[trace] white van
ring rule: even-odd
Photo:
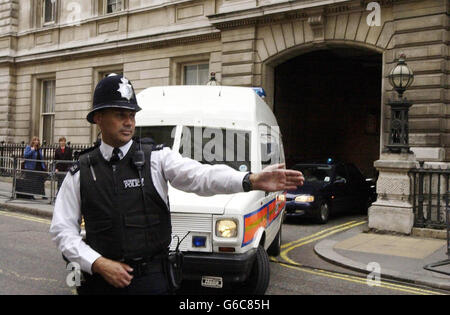
[[[284,154],[282,142],[277,122],[271,110],[260,96],[251,88],[219,86],[167,86],[147,88],[137,95],[138,102],[143,109],[136,114],[136,136],[151,137],[159,144],[163,143],[182,154],[204,163],[214,164],[219,163],[226,164],[242,172],[258,172],[270,164],[284,163]],[[267,193],[261,191],[204,197],[178,190],[169,186],[169,193],[173,235],[177,235],[180,239],[187,235],[180,247],[184,254],[183,279],[199,281],[202,286],[217,288],[228,287],[243,293],[262,294],[266,291],[270,277],[270,271],[268,254],[276,256],[280,253],[282,220],[285,208],[285,192]],[[176,242],[172,242],[172,250]]]

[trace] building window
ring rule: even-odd
[[[56,0],[43,0],[43,18],[44,24],[46,24],[55,23],[56,19]]]
[[[46,141],[47,144],[52,144],[54,139],[53,138],[54,131],[55,109],[55,80],[42,80],[42,93],[41,110],[42,142]]]
[[[112,13],[117,12],[123,10],[123,1],[121,0],[107,0],[106,3],[106,13]]]
[[[207,63],[201,63],[203,64],[186,65],[184,66],[183,71],[184,72],[183,79],[183,84],[186,85],[204,85],[208,82],[209,78],[209,64]]]

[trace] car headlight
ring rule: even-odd
[[[233,220],[227,219],[223,219],[225,220],[218,220],[216,223],[216,236],[220,237],[229,238],[236,237],[237,235],[237,223]]]
[[[296,203],[297,202],[313,202],[314,200],[314,196],[312,195],[300,195],[295,198]]]

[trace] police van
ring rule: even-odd
[[[136,96],[142,110],[136,114],[136,135],[153,138],[156,143],[163,143],[184,156],[192,158],[202,163],[215,164],[225,164],[241,172],[259,172],[269,165],[284,163],[284,154],[281,136],[277,122],[272,112],[261,96],[262,90],[252,88],[221,86],[166,86],[147,88]],[[230,288],[237,292],[252,294],[263,294],[268,287],[270,276],[269,255],[279,255],[281,244],[282,224],[285,208],[285,192],[267,193],[259,191],[204,197],[178,190],[169,185],[169,194],[173,239],[184,239],[179,247],[184,252],[183,279],[199,281],[202,286],[213,288]],[[172,241],[171,250],[175,248],[177,241]]]

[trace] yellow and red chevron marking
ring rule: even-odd
[[[278,216],[284,208],[286,203],[285,198],[287,192],[283,192],[284,198],[277,198],[270,201],[260,208],[259,209],[244,216],[244,235],[242,245],[242,248],[252,242],[255,234],[260,227],[268,227]]]
[[[267,204],[259,209],[245,216],[244,217],[244,237],[242,246],[246,246],[247,244],[251,243],[253,239],[255,234],[259,227],[267,227],[267,222],[268,206]]]

